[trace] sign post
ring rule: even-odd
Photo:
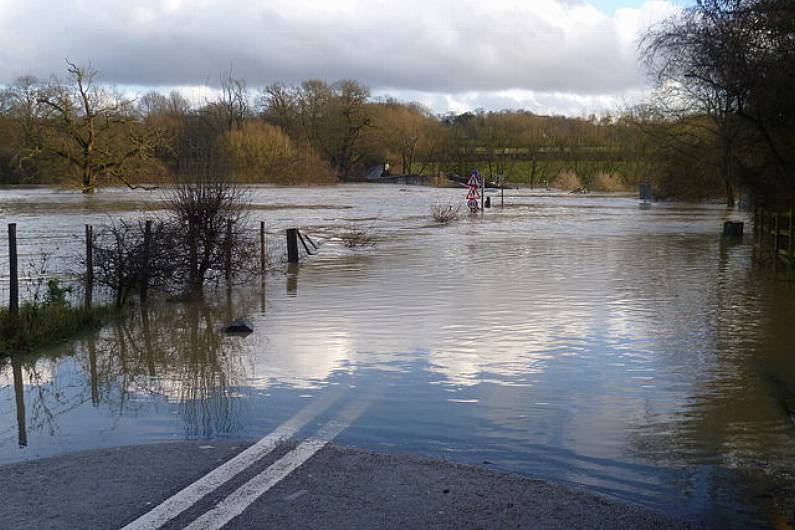
[[[644,182],[640,183],[639,190],[639,197],[642,201],[641,208],[649,208],[650,204],[653,199],[652,191],[652,187],[650,182]]]
[[[472,213],[477,213],[478,209],[483,207],[482,206],[483,197],[479,190],[482,190],[483,183],[480,175],[477,169],[474,169],[467,180],[467,185],[469,189],[467,196],[467,205],[471,212]]]

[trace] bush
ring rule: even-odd
[[[618,175],[612,173],[598,172],[592,179],[589,188],[592,191],[607,192],[620,192],[631,191],[631,188],[624,183]]]
[[[576,174],[572,171],[562,171],[553,180],[552,184],[555,188],[566,191],[571,191],[582,187],[582,185]]]
[[[375,243],[376,234],[372,226],[364,226],[355,221],[351,221],[347,227],[338,231],[337,235],[347,247],[352,248],[364,246],[373,246]]]
[[[443,204],[434,204],[431,208],[431,213],[435,222],[442,224],[446,224],[458,220],[461,206],[460,204],[455,205],[451,204],[441,205]]]
[[[101,324],[109,314],[108,306],[98,306],[88,310],[70,305],[65,296],[72,289],[61,287],[57,279],[50,279],[47,283],[47,292],[43,303],[25,302],[19,308],[17,315],[12,315],[7,308],[0,309],[0,355],[18,352],[28,352],[66,339],[76,334],[93,328]]]
[[[71,287],[61,287],[58,279],[49,279],[47,283],[47,289],[44,305],[65,307],[68,303],[65,296],[73,291]]]
[[[328,163],[323,160],[311,146],[294,143],[281,128],[261,121],[247,122],[241,129],[226,132],[220,139],[214,163],[219,174],[226,175],[229,179],[240,182],[268,183],[286,185],[321,184],[331,184],[337,181],[336,174]]]

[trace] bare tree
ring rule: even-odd
[[[41,116],[37,101],[41,88],[41,83],[35,76],[22,76],[0,93],[0,114],[10,119],[14,126],[13,136],[9,140],[12,145],[13,153],[11,159],[12,170],[24,174],[27,163],[33,160],[41,151],[37,134],[38,126]]]
[[[294,91],[301,125],[306,141],[326,157],[342,179],[349,177],[353,169],[363,158],[365,154],[361,148],[362,132],[371,125],[371,119],[367,104],[370,90],[354,81],[340,81],[331,86],[319,80],[311,80],[303,83]]]
[[[280,127],[287,133],[293,135],[297,133],[298,119],[298,112],[297,103],[294,91],[288,87],[280,83],[274,83],[263,88],[260,92],[258,98],[258,106],[261,116],[271,123]]]
[[[183,285],[192,293],[201,293],[204,284],[209,280],[218,279],[225,271],[227,259],[232,258],[231,266],[238,271],[248,271],[254,262],[255,250],[253,240],[245,237],[244,222],[248,190],[215,175],[193,175],[189,178],[180,178],[172,189],[168,192],[167,207],[174,229],[172,256],[179,263],[176,283]],[[231,223],[231,233],[228,231]]]
[[[131,160],[148,158],[160,141],[160,132],[144,128],[133,112],[131,101],[107,90],[97,83],[98,72],[90,66],[83,66],[67,61],[68,80],[64,82],[55,81],[38,95],[37,101],[43,111],[39,141],[42,148],[63,159],[78,172],[84,193],[92,193],[96,186],[97,177],[101,175],[112,177],[133,189],[140,187],[132,184],[128,170]]]
[[[206,122],[219,134],[228,131],[241,129],[245,121],[251,114],[249,106],[249,96],[245,80],[233,77],[231,69],[220,74],[220,93],[217,99],[207,104],[202,113]]]
[[[714,136],[717,154],[713,159],[726,186],[727,202],[732,205],[734,198],[733,185],[743,178],[757,188],[770,187],[762,179],[773,178],[779,190],[795,196],[795,180],[791,176],[795,166],[795,159],[792,155],[795,144],[793,104],[795,100],[795,48],[792,43],[795,6],[790,0],[698,0],[695,4],[651,30],[644,40],[644,52],[647,64],[657,78],[660,105],[669,115],[688,118],[700,114],[710,119],[689,123],[699,125]]]
[[[129,297],[146,284],[147,289],[168,292],[173,290],[173,279],[178,271],[179,262],[173,259],[173,250],[177,233],[173,224],[167,219],[158,219],[153,222],[150,236],[148,240],[145,234],[146,221],[142,220],[135,222],[120,220],[106,227],[94,235],[93,252],[94,280],[97,284],[110,289],[114,296],[115,305],[120,308],[128,301]]]

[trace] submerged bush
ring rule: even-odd
[[[366,246],[373,246],[375,243],[376,233],[372,226],[364,226],[355,221],[351,221],[346,228],[338,230],[337,235],[342,241],[345,246],[352,248]]]
[[[439,204],[434,204],[431,208],[431,213],[435,222],[442,224],[447,224],[456,221],[459,217],[461,205],[445,204],[447,205]]]

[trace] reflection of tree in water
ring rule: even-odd
[[[29,432],[42,432],[54,437],[59,431],[57,421],[59,416],[82,405],[86,400],[86,394],[80,386],[73,381],[56,381],[54,377],[59,363],[58,358],[64,355],[51,355],[49,356],[18,355],[9,357],[6,368],[7,385],[0,385],[0,394],[9,394],[9,400],[5,403],[0,402],[4,418],[10,420],[13,416],[16,420],[16,425],[5,428],[0,432],[0,442],[13,436],[17,439],[20,446],[26,446]]]
[[[107,357],[121,361],[117,366],[110,366],[106,372],[122,379],[116,393],[109,394],[105,399],[115,396],[114,406],[121,414],[136,403],[150,404],[158,398],[177,404],[185,423],[185,434],[190,437],[202,437],[220,433],[231,433],[241,429],[240,419],[242,403],[236,389],[244,383],[246,374],[239,339],[223,337],[220,330],[228,320],[229,300],[221,308],[202,301],[184,304],[167,304],[144,310],[114,325],[106,341],[107,348],[115,353]],[[141,400],[142,394],[150,399]]]
[[[723,506],[725,517],[732,517],[732,503],[738,500],[757,506],[768,522],[776,524],[795,517],[791,500],[795,495],[795,427],[789,420],[782,403],[785,392],[795,390],[795,368],[791,352],[795,350],[795,298],[792,286],[766,277],[748,267],[748,248],[721,243],[718,248],[710,244],[705,250],[716,251],[715,270],[691,270],[700,286],[693,292],[684,292],[692,288],[675,278],[665,279],[673,292],[676,304],[660,304],[656,317],[662,334],[678,319],[689,324],[688,335],[671,344],[673,351],[664,352],[667,370],[677,374],[666,394],[674,398],[668,404],[648,402],[644,416],[630,437],[630,447],[635,454],[663,465],[683,469],[677,488],[690,497],[707,494],[710,503]],[[701,314],[677,315],[677,304],[699,299]],[[684,263],[675,263],[664,270],[683,270]],[[733,489],[736,497],[727,494]]]
[[[175,404],[185,423],[185,434],[189,437],[202,437],[239,431],[243,426],[246,404],[239,394],[247,373],[240,338],[224,336],[220,331],[233,312],[245,313],[256,301],[239,297],[232,301],[231,296],[220,303],[204,301],[174,304],[162,304],[139,310],[111,324],[99,332],[44,354],[3,359],[0,365],[0,407],[10,426],[0,429],[0,441],[16,434],[24,446],[28,433],[37,432],[54,436],[59,432],[58,419],[69,411],[88,404],[111,411],[116,423],[128,415],[154,409],[157,414],[163,403]],[[9,422],[15,408],[21,415],[13,428]]]

